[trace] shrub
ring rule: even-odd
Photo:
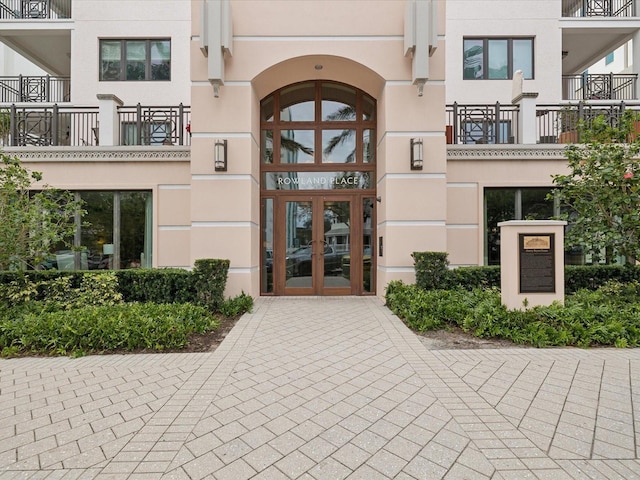
[[[95,352],[143,349],[161,350],[185,347],[191,333],[202,333],[217,327],[218,322],[205,308],[188,304],[171,304],[132,303],[101,306],[90,306],[68,310],[47,311],[44,307],[39,311],[26,312],[20,317],[0,318],[0,349],[6,355],[19,353],[78,354]]]
[[[413,252],[412,255],[414,262],[416,277],[416,284],[426,290],[441,288],[446,284],[449,263],[447,259],[448,254],[445,252]]]
[[[224,293],[230,261],[219,259],[197,259],[195,263],[193,274],[197,301],[199,304],[207,307],[212,311],[218,311],[224,300]]]
[[[124,301],[129,302],[180,303],[196,303],[196,293],[194,275],[187,270],[166,268],[168,269],[136,269],[120,270],[116,273],[119,284],[119,289],[123,296]]]
[[[242,314],[251,311],[253,307],[253,298],[243,292],[241,294],[235,297],[227,299],[221,304],[220,309],[220,313],[226,317],[234,317]]]
[[[389,308],[406,322],[409,327],[419,331],[454,324],[479,337],[499,337],[538,347],[572,345],[583,347],[598,345],[614,345],[620,347],[640,346],[640,283],[622,284],[618,282],[612,282],[595,291],[581,290],[575,294],[567,296],[565,305],[556,304],[536,307],[526,310],[507,310],[501,303],[501,298],[497,289],[477,289],[466,291],[461,289],[425,291],[415,285],[405,285],[401,282],[391,282],[386,297]]]

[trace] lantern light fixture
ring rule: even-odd
[[[215,144],[214,153],[214,163],[215,171],[227,171],[227,140],[226,139],[222,140],[216,140]]]
[[[411,149],[410,158],[410,165],[412,170],[423,170],[423,143],[422,139],[411,138],[410,143],[410,151]]]

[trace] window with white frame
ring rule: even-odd
[[[167,81],[171,79],[171,41],[167,39],[100,39],[100,81]]]
[[[521,70],[525,79],[534,79],[534,43],[533,38],[489,37],[485,38],[473,37],[468,37],[463,39],[463,79],[467,80],[498,79],[512,79],[515,71]]]

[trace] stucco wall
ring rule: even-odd
[[[187,0],[164,0],[142,1],[120,0],[81,0],[73,3],[74,28],[72,35],[71,70],[72,84],[72,102],[77,105],[97,105],[96,93],[114,94],[124,101],[124,105],[176,105],[180,103],[189,104],[189,49],[190,39],[191,3]],[[148,38],[171,38],[171,81],[139,81],[135,82],[111,81],[99,81],[99,40],[103,38],[109,39]]]
[[[191,76],[192,80],[192,177],[192,214],[200,223],[192,229],[192,260],[207,253],[232,259],[228,294],[238,293],[241,289],[255,295],[259,294],[259,101],[277,89],[303,80],[324,79],[342,82],[364,90],[378,100],[377,161],[377,193],[382,199],[377,205],[377,236],[384,236],[384,256],[378,257],[377,292],[383,294],[385,285],[395,277],[413,281],[412,250],[446,249],[446,166],[443,116],[439,114],[444,108],[444,2],[440,2],[440,39],[437,52],[430,60],[431,77],[421,98],[412,82],[411,58],[403,56],[405,3],[398,1],[377,1],[305,2],[244,0],[231,2],[233,23],[233,55],[225,63],[225,85],[221,87],[219,98],[214,98],[212,88],[207,81],[207,59],[199,49],[199,2],[192,2]],[[213,173],[212,150],[216,138],[228,140],[229,171]],[[423,138],[425,145],[425,168],[421,171],[410,171],[409,142],[414,137]]]

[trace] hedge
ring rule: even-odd
[[[126,302],[179,303],[191,303],[205,306],[213,311],[217,311],[224,301],[224,294],[229,266],[229,260],[223,259],[198,259],[192,272],[181,269],[133,269],[113,271],[118,281],[118,291]],[[87,275],[94,275],[105,271],[74,271],[70,272],[53,270],[39,271],[30,270],[26,271],[0,271],[0,284],[8,284],[12,282],[19,282],[25,278],[34,283],[39,284],[61,277],[70,277],[71,288],[78,288],[82,282],[83,277]],[[40,289],[38,299],[42,299],[45,293]]]
[[[468,290],[479,288],[500,287],[500,266],[481,266],[448,268],[447,252],[414,252],[413,254],[417,285],[426,290],[439,289],[449,289],[458,287]],[[572,293],[582,289],[595,290],[609,281],[613,280],[623,283],[628,283],[634,281],[640,281],[640,266],[634,265],[565,265],[565,293]]]

